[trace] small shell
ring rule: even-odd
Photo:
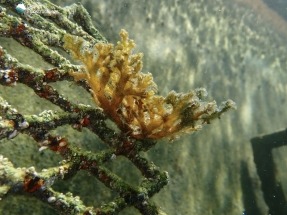
[[[52,203],[56,201],[56,197],[52,196],[47,199],[48,203]]]
[[[110,159],[113,160],[117,159],[116,158],[116,155],[114,154],[113,153]]]
[[[13,130],[13,132],[12,132],[8,135],[8,139],[12,139],[18,135],[18,131],[17,130]]]
[[[26,8],[26,6],[22,3],[21,3],[17,5],[16,8],[15,7],[17,13],[22,14],[25,12]]]
[[[29,123],[26,121],[21,122],[23,123],[19,123],[19,125],[20,129],[24,129],[29,127]]]

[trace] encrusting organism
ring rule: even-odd
[[[207,94],[205,90],[201,88],[184,94],[172,91],[165,97],[157,95],[157,86],[154,82],[151,73],[145,74],[141,72],[143,55],[141,53],[133,54],[132,51],[135,46],[134,40],[129,39],[128,34],[125,30],[121,30],[120,35],[121,40],[115,45],[107,43],[97,43],[93,48],[89,48],[83,39],[67,34],[64,38],[64,48],[72,52],[73,56],[84,64],[84,73],[75,72],[69,73],[77,80],[83,79],[87,81],[96,104],[115,122],[122,131],[135,138],[140,139],[146,138],[155,139],[166,137],[172,138],[178,134],[184,132],[190,132],[198,130],[204,124],[209,123],[212,119],[217,118],[224,112],[229,109],[235,107],[235,103],[230,100],[223,102],[221,106],[217,108],[216,101],[206,102],[202,100]]]
[[[141,214],[156,215],[165,213],[150,199],[169,183],[168,173],[163,171],[142,154],[149,150],[162,138],[173,139],[182,133],[195,131],[235,106],[234,101],[228,100],[217,106],[215,101],[205,101],[206,91],[201,88],[185,93],[177,93],[172,91],[165,97],[159,95],[151,73],[142,73],[142,54],[133,54],[134,43],[125,30],[120,30],[120,41],[115,45],[108,43],[95,27],[87,11],[79,4],[63,7],[56,6],[47,0],[41,1],[26,0],[22,1],[0,1],[0,36],[13,39],[26,48],[35,52],[53,67],[48,69],[40,68],[24,63],[0,45],[0,85],[4,87],[18,87],[18,83],[27,89],[31,89],[35,98],[41,98],[58,107],[58,111],[48,110],[44,104],[42,112],[25,114],[24,106],[18,111],[14,106],[12,97],[0,91],[0,138],[2,146],[12,149],[11,154],[0,151],[0,199],[10,206],[11,202],[6,197],[20,194],[26,197],[34,197],[53,209],[59,214],[80,215],[78,214],[92,215],[117,214],[127,207],[135,207]],[[27,162],[18,167],[13,160],[19,157],[18,152],[23,148],[16,148],[18,144],[8,144],[12,140],[21,142],[22,133],[27,135],[43,155],[47,150],[60,156],[62,160],[41,170]],[[69,186],[69,192],[64,193],[55,186],[55,182],[67,182],[81,171],[85,172],[93,179],[99,181],[116,195],[107,203],[97,191],[92,193],[85,177],[81,179],[83,187],[88,190],[88,194],[84,190],[79,191],[80,195],[89,195],[94,202],[99,200],[104,203],[88,206],[79,197],[73,195],[73,188]],[[73,101],[59,91],[52,83],[71,82],[82,80],[79,85],[90,91],[97,106],[95,107]],[[126,175],[133,173],[133,167],[140,174],[138,183],[132,184],[113,169],[109,169],[106,164],[115,162],[120,157],[128,161],[129,165],[124,165]],[[56,129],[62,126],[72,126],[73,132],[89,130],[89,134],[98,137],[96,142],[68,138],[67,130],[59,134]],[[80,147],[80,145],[105,143],[106,148],[93,150]],[[84,65],[79,66],[70,62],[62,50],[69,52]],[[21,98],[15,102],[20,103],[27,94],[21,92]],[[21,201],[21,207],[25,207],[29,201]],[[110,126],[110,121],[114,122],[119,127]],[[46,159],[39,159],[39,164],[45,163]],[[82,185],[77,184],[77,189]],[[39,153],[36,149],[33,153]],[[25,156],[24,151],[21,156]]]

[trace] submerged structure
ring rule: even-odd
[[[85,9],[81,5],[76,4],[63,8],[56,6],[48,1],[36,2],[27,0],[24,4],[16,1],[0,1],[0,36],[12,38],[24,46],[36,52],[47,62],[53,66],[48,69],[39,69],[23,63],[0,46],[0,82],[2,86],[12,87],[20,83],[34,90],[34,95],[42,98],[57,106],[61,111],[46,110],[39,114],[23,114],[11,106],[0,92],[0,139],[16,140],[19,133],[30,135],[41,152],[46,149],[61,155],[62,159],[59,165],[40,170],[30,167],[16,168],[8,158],[0,155],[0,198],[5,199],[8,195],[21,194],[37,198],[61,214],[116,214],[125,208],[131,206],[135,207],[141,214],[165,214],[149,198],[161,190],[168,182],[168,172],[161,171],[151,162],[139,153],[150,150],[161,138],[172,139],[183,133],[195,131],[235,106],[234,102],[230,100],[225,101],[218,107],[215,101],[205,101],[206,91],[201,88],[185,93],[177,93],[172,91],[165,97],[159,95],[151,74],[142,72],[142,54],[131,53],[136,43],[129,39],[128,34],[124,29],[120,33],[120,41],[115,45],[111,44],[97,31]],[[52,188],[57,181],[72,179],[80,171],[86,171],[100,181],[107,187],[117,194],[111,202],[97,206],[86,206],[79,197],[69,193],[64,194]],[[100,151],[92,151],[83,149],[72,143],[65,137],[53,133],[54,129],[64,125],[71,125],[78,132],[86,128],[98,136],[107,148]],[[58,92],[51,83],[65,81],[73,82],[74,79],[91,94],[95,103],[95,107],[74,102]],[[103,165],[108,162],[112,162],[122,156],[130,161],[141,173],[141,182],[135,186],[128,183],[118,175]],[[70,60],[81,60],[83,65],[71,63]],[[72,59],[67,56],[64,52],[72,53]],[[117,127],[110,126],[108,120],[112,121]]]

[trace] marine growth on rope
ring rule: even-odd
[[[165,97],[161,96],[157,94],[157,86],[153,79],[151,73],[142,73],[142,53],[133,54],[132,51],[135,46],[134,40],[129,39],[128,33],[124,30],[120,30],[120,41],[115,45],[108,43],[96,43],[93,48],[88,47],[86,42],[82,39],[68,34],[64,36],[64,48],[68,50],[73,54],[74,58],[81,61],[84,65],[84,73],[72,72],[69,73],[77,80],[86,80],[91,89],[94,100],[99,107],[113,120],[122,131],[137,139],[141,139],[145,138],[156,139],[167,137],[171,138],[182,132],[190,132],[198,130],[204,124],[209,123],[212,119],[217,118],[225,111],[235,106],[234,102],[230,100],[223,102],[219,108],[215,101],[207,102],[203,100],[207,94],[204,88],[197,89],[186,93],[177,93],[173,90]]]

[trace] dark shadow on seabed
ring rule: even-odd
[[[277,167],[275,165],[273,153],[272,154],[273,149],[286,145],[287,134],[285,130],[262,136],[255,137],[251,139],[252,146],[254,158],[254,161],[256,165],[257,172],[260,178],[261,182],[261,187],[264,197],[265,201],[269,208],[268,215],[280,215],[287,214],[287,206],[286,201],[281,183],[276,176]]]
[[[240,177],[242,189],[243,203],[245,209],[243,214],[246,215],[263,215],[260,211],[258,206],[256,202],[256,196],[254,192],[252,184],[252,180],[249,173],[247,163],[245,162],[241,162],[241,168]]]

